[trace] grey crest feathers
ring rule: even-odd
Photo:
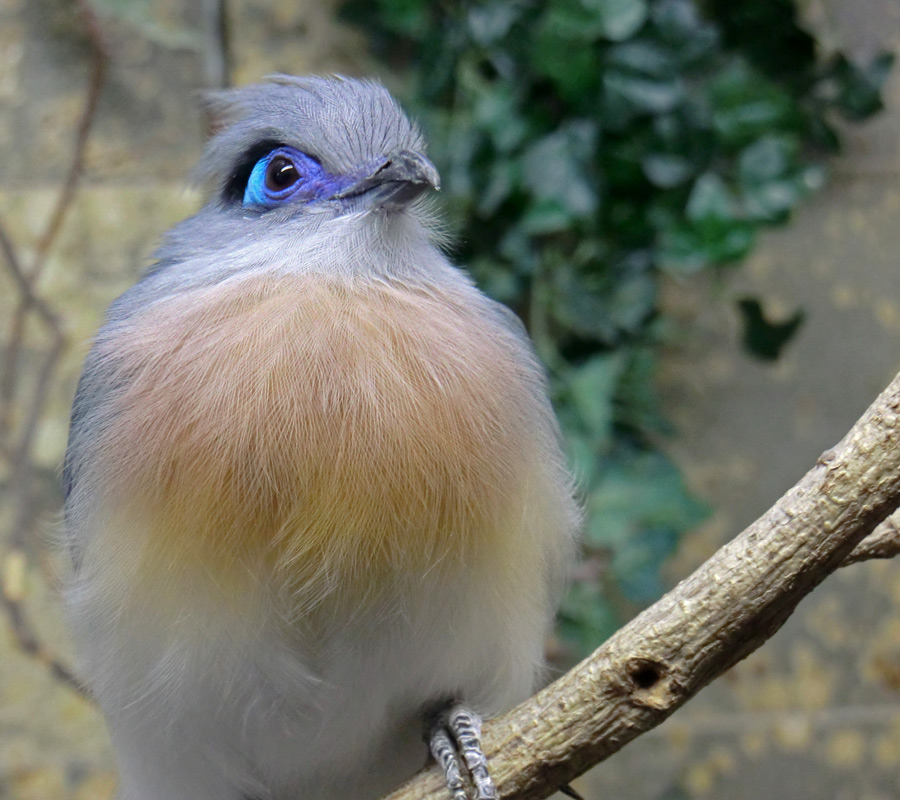
[[[319,160],[328,171],[335,174],[351,174],[384,154],[403,149],[424,153],[424,141],[418,129],[406,116],[384,86],[375,80],[346,78],[342,76],[300,77],[273,74],[266,82],[206,95],[206,104],[221,129],[210,141],[198,166],[197,175],[203,183],[221,191],[234,176],[234,171],[260,143],[277,143],[291,146]]]

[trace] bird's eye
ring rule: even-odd
[[[314,158],[288,146],[281,146],[272,150],[256,161],[249,175],[243,194],[243,205],[248,207],[273,208],[304,196],[314,187],[322,172],[321,165]]]
[[[284,155],[277,155],[270,160],[265,175],[265,185],[271,192],[278,193],[283,191],[298,181],[300,177],[296,165]]]

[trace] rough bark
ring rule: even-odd
[[[539,800],[601,761],[644,732],[656,726],[705,686],[772,636],[809,592],[842,565],[872,557],[889,557],[899,550],[896,519],[885,519],[900,506],[900,374],[837,446],[821,455],[815,466],[761,518],[723,547],[676,588],[625,626],[576,668],[501,718],[485,722],[483,742],[500,798],[507,800]],[[387,800],[447,800],[440,773],[432,766],[390,795]]]

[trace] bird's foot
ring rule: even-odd
[[[464,705],[454,704],[444,709],[436,715],[427,734],[430,752],[444,773],[447,786],[454,800],[470,800],[463,771],[463,764],[474,788],[474,800],[497,800],[498,795],[488,770],[487,761],[482,749],[480,737],[482,720],[479,715]]]

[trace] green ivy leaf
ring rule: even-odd
[[[715,55],[720,42],[717,27],[702,17],[692,0],[661,0],[651,5],[651,15],[659,40],[667,45],[677,60],[680,69],[698,66],[705,60]]]
[[[753,224],[739,221],[709,220],[703,225],[676,225],[663,231],[657,252],[662,269],[673,274],[692,274],[704,268],[731,263],[745,257],[755,240],[755,228]]]
[[[629,38],[639,30],[646,20],[648,13],[648,6],[646,0],[581,0],[584,7],[597,19],[602,31],[603,36],[610,41],[622,41]]]
[[[613,354],[595,356],[584,364],[570,371],[567,381],[571,395],[572,402],[593,442],[602,449],[609,442],[613,417],[613,398],[626,363],[624,353],[618,352]]]
[[[883,108],[881,92],[895,58],[893,53],[886,52],[877,55],[868,66],[864,67],[853,64],[845,56],[838,56],[819,87],[819,93],[830,93],[832,101],[846,119],[853,121],[863,121]]]
[[[724,144],[730,147],[742,147],[775,130],[800,131],[802,127],[800,112],[788,93],[753,69],[744,61],[734,60],[712,79],[708,97],[713,114],[713,123]]]
[[[610,602],[609,595],[598,582],[576,581],[570,585],[562,603],[558,616],[559,631],[562,638],[569,643],[579,657],[587,654],[613,633],[621,624],[620,615]]]
[[[529,230],[542,233],[556,230],[577,220],[590,217],[596,209],[597,194],[590,181],[590,161],[594,151],[596,132],[594,126],[585,121],[573,121],[537,141],[526,150],[522,158],[522,183],[537,202],[530,208],[524,220]]]
[[[685,208],[685,214],[687,219],[693,222],[706,222],[730,221],[737,218],[739,214],[737,204],[734,196],[719,176],[713,173],[706,173],[698,178],[695,182]]]
[[[620,380],[615,400],[615,420],[629,429],[639,431],[649,436],[671,435],[673,431],[661,408],[657,394],[653,389],[655,377],[657,373],[657,358],[655,350],[648,345],[636,348],[629,353],[629,360]]]
[[[816,175],[798,163],[799,142],[797,137],[771,135],[762,137],[741,152],[738,159],[739,181],[743,190],[743,205],[746,216],[751,219],[769,222],[784,221],[791,211],[816,183]]]
[[[552,311],[554,319],[565,327],[580,335],[597,339],[609,345],[615,345],[622,335],[638,331],[654,311],[657,292],[656,282],[648,269],[634,268],[610,269],[599,272],[590,270],[586,276],[582,270],[568,263],[555,268],[552,277],[554,300]]]
[[[798,138],[774,135],[764,135],[741,151],[738,157],[738,165],[740,180],[745,185],[757,185],[780,178],[788,173],[795,165],[799,144]]]
[[[550,79],[563,97],[569,102],[580,104],[584,97],[591,94],[597,79],[597,52],[589,43],[593,36],[586,36],[586,30],[590,29],[590,25],[570,25],[554,13],[551,7],[542,18],[530,47],[530,62],[536,74]]]
[[[499,206],[508,199],[520,181],[518,163],[511,160],[496,160],[488,167],[488,177],[486,185],[477,198],[477,208],[479,213],[484,216],[489,216],[496,212]]]
[[[748,216],[755,220],[771,222],[777,222],[786,220],[790,212],[807,192],[802,178],[791,178],[786,180],[771,181],[748,189],[745,193],[745,208]]]
[[[650,153],[643,158],[641,165],[646,176],[658,188],[667,189],[677,186],[687,181],[694,173],[694,164],[687,157],[678,154]]]
[[[496,0],[492,2],[475,4],[468,8],[466,20],[468,25],[468,31],[473,41],[485,46],[496,43],[508,35],[513,26],[522,16],[524,9],[523,4],[504,0]]]
[[[625,597],[633,603],[641,605],[650,603],[664,593],[665,589],[661,577],[661,569],[668,558],[675,552],[679,538],[679,530],[673,527],[663,527],[657,528],[641,527],[615,555],[611,563],[612,571]]]
[[[677,468],[661,453],[649,452],[627,448],[619,453],[589,493],[587,504],[590,514],[587,536],[591,546],[610,549],[615,554],[630,546],[641,529],[685,529],[693,527],[704,520],[709,510],[689,493]]]
[[[517,99],[514,91],[508,86],[479,82],[472,85],[473,94],[472,105],[471,124],[479,130],[486,132],[498,154],[509,154],[518,148],[528,136],[528,127],[517,113]]]
[[[684,87],[677,78],[658,78],[629,74],[623,71],[609,70],[603,77],[606,107],[611,110],[620,107],[622,112],[630,116],[636,113],[650,113],[654,114],[667,113],[676,107],[684,99]]]
[[[766,315],[758,298],[744,298],[737,302],[743,324],[743,343],[746,350],[758,358],[768,361],[773,361],[779,358],[784,348],[796,334],[805,319],[805,313],[800,308],[787,319],[779,322],[771,321]]]

